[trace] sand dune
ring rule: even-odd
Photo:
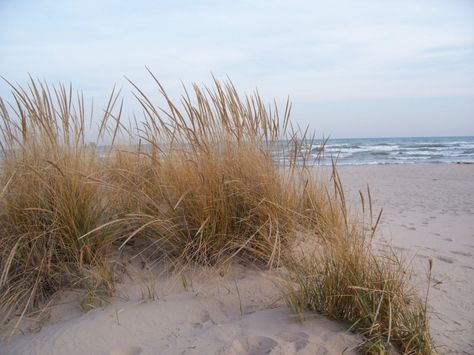
[[[10,342],[0,342],[0,354],[215,354],[329,354],[352,353],[360,338],[345,331],[344,325],[330,321],[321,316],[312,316],[303,323],[298,322],[282,302],[280,295],[272,280],[273,274],[235,266],[223,276],[195,271],[184,284],[181,280],[144,272],[136,266],[130,266],[130,277],[125,278],[111,304],[84,314],[80,313],[76,303],[70,302],[54,307],[50,318],[39,331],[16,335]],[[433,335],[440,353],[459,354],[474,354],[474,286],[472,274],[474,269],[474,166],[454,165],[407,166],[363,166],[341,167],[339,171],[355,206],[357,199],[357,191],[370,183],[375,208],[384,208],[381,230],[376,242],[381,249],[389,241],[407,256],[413,258],[413,266],[417,270],[418,286],[421,291],[425,290],[427,259],[434,259],[433,279],[435,284],[430,296]]]
[[[75,312],[73,303],[60,310],[55,310],[52,318],[46,326],[37,333],[18,337],[4,348],[6,354],[107,354],[124,355],[147,354],[325,354],[355,353],[349,349],[357,345],[360,339],[346,332],[344,326],[328,320],[321,316],[314,316],[303,323],[298,322],[283,304],[269,274],[234,266],[224,277],[195,275],[191,278],[194,282],[185,289],[178,279],[155,277],[153,283],[141,277],[143,271],[136,270],[133,276],[134,281],[128,280],[122,284],[118,293],[128,300],[115,299],[113,303],[103,308],[65,320],[66,313]],[[153,287],[155,300],[150,299],[147,287]]]

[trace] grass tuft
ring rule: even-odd
[[[57,89],[49,87],[45,84],[31,80],[28,90],[11,85],[16,105],[7,110],[5,104],[1,103],[0,117],[1,139],[1,169],[0,252],[0,307],[5,321],[14,316],[23,315],[45,303],[58,291],[66,287],[80,286],[88,289],[88,293],[103,287],[109,288],[111,281],[94,277],[94,287],[85,285],[91,283],[92,275],[106,272],[94,270],[108,267],[107,255],[112,236],[105,230],[98,231],[85,240],[80,237],[100,226],[108,217],[108,204],[103,195],[103,187],[99,184],[103,167],[94,146],[85,144],[85,105],[82,96],[74,97],[72,89],[61,86]]]
[[[332,206],[330,224],[324,223],[316,227],[317,232],[309,235],[303,243],[303,251],[291,253],[285,263],[288,273],[282,287],[288,304],[302,320],[306,311],[312,311],[326,316],[332,319],[348,322],[351,330],[363,335],[365,340],[360,346],[360,351],[365,354],[389,354],[394,348],[405,354],[433,354],[434,350],[429,328],[429,319],[427,309],[427,297],[423,301],[411,284],[411,274],[406,262],[393,251],[377,252],[372,248],[372,240],[380,218],[380,214],[375,224],[370,220],[368,228],[359,220],[349,221],[341,183],[335,170],[333,174],[336,193],[330,198]]]
[[[155,79],[164,107],[154,105],[147,95],[135,85],[137,97],[145,112],[145,121],[136,127],[140,141],[145,142],[146,148],[133,152],[117,154],[116,184],[129,192],[120,208],[128,213],[128,226],[133,229],[125,242],[129,242],[134,238],[148,238],[158,251],[186,263],[190,262],[211,265],[228,261],[236,257],[246,262],[256,262],[276,266],[280,263],[281,250],[293,233],[296,214],[291,212],[291,206],[296,203],[293,182],[282,178],[281,166],[275,162],[273,154],[284,137],[288,124],[290,105],[286,106],[283,117],[279,116],[277,107],[266,108],[257,94],[240,98],[230,81],[223,84],[215,80],[213,88],[201,88],[195,85],[181,97],[181,106],[175,105],[159,82]]]

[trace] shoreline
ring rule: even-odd
[[[452,165],[474,165],[474,162],[469,162],[458,161],[454,162],[416,162],[384,163],[376,163],[378,162],[370,163],[359,163],[361,164],[354,163],[350,163],[340,164],[339,161],[336,165],[338,168],[343,167],[352,167],[369,166],[367,167],[374,166],[429,166]],[[331,164],[322,164],[318,165],[317,163],[311,167],[327,167],[331,168]]]

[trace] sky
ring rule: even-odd
[[[52,83],[69,82],[99,103],[103,102],[115,83],[121,88],[126,100],[126,114],[139,109],[131,94],[132,88],[125,78],[129,78],[148,92],[156,90],[145,68],[150,68],[172,95],[178,95],[181,82],[211,83],[212,75],[223,79],[229,76],[241,92],[252,92],[256,87],[264,100],[284,103],[288,94],[293,104],[292,120],[303,127],[307,125],[318,135],[337,137],[374,137],[474,135],[474,0],[324,1],[299,0],[289,1],[195,1],[187,0],[165,1],[139,0],[134,1],[104,0],[59,1],[45,0],[0,0],[0,75],[11,81],[26,84],[29,74]],[[8,86],[0,82],[0,96],[9,98]]]

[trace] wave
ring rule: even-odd
[[[405,148],[415,149],[424,148],[449,148],[455,146],[460,146],[456,144],[450,144],[432,143],[421,143],[419,144],[406,145]]]
[[[321,163],[325,165],[330,163],[332,159],[337,159],[339,164],[343,165],[378,164],[411,164],[473,162],[474,160],[474,137],[452,137],[442,138],[438,137],[428,138],[422,138],[351,139],[337,139],[331,140],[325,145],[322,157]],[[319,155],[321,148],[317,143],[313,145],[308,144],[303,151],[309,152],[314,159]]]

